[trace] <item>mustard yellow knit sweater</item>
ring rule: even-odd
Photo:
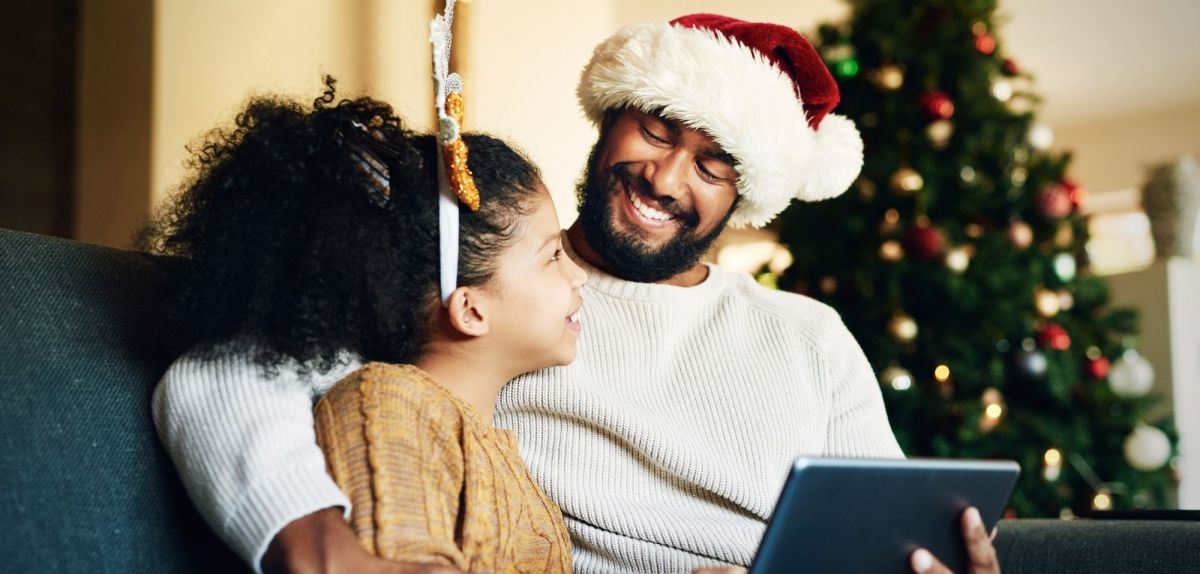
[[[511,431],[482,423],[476,411],[440,385],[427,374],[414,366],[371,363],[348,375],[316,404],[315,423],[317,440],[326,455],[329,473],[352,502],[351,527],[368,550],[389,559],[448,564],[470,572],[542,573],[571,572],[571,544],[559,508],[542,493],[527,471]]]

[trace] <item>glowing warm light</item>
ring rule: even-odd
[[[1042,473],[1044,479],[1048,481],[1056,481],[1061,476],[1062,466],[1062,452],[1055,448],[1051,448],[1045,451],[1043,458],[1045,464]]]
[[[1112,507],[1112,500],[1110,495],[1104,492],[1100,492],[1095,495],[1092,502],[1093,509],[1098,510],[1110,510]]]
[[[944,364],[939,364],[934,371],[934,375],[935,379],[939,382],[946,382],[950,377],[950,370],[948,366]]]
[[[998,404],[991,404],[986,407],[985,412],[985,416],[991,419],[998,419],[1002,416],[1003,412],[1003,407]]]

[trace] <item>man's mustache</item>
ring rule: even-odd
[[[618,181],[641,195],[653,198],[661,205],[663,210],[678,218],[686,228],[693,229],[698,226],[699,216],[693,211],[683,209],[675,199],[669,196],[661,196],[656,194],[652,184],[639,174],[635,173],[628,162],[620,162],[615,164],[608,170],[608,174],[613,182]]]

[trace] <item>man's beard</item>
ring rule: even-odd
[[[615,193],[644,191],[645,195],[654,196],[651,184],[639,175],[631,173],[627,164],[619,163],[599,173],[593,172],[594,158],[602,142],[592,149],[582,180],[576,185],[580,203],[579,220],[589,245],[607,264],[614,275],[630,281],[651,283],[665,280],[694,267],[723,230],[733,211],[733,205],[715,230],[705,235],[697,235],[698,218],[695,213],[683,211],[667,198],[659,198],[665,209],[669,211],[680,225],[681,231],[661,247],[655,248],[648,245],[636,232],[619,230],[614,223],[612,197]]]

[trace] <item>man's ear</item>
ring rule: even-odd
[[[491,330],[488,320],[489,315],[486,311],[486,299],[477,288],[467,287],[458,287],[451,293],[446,311],[451,325],[455,330],[469,337],[477,337],[485,335]]]

